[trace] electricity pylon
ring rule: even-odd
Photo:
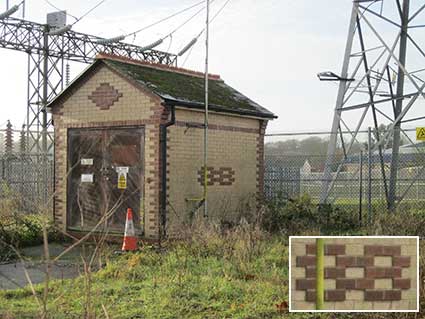
[[[46,154],[52,144],[48,140],[52,140],[49,130],[51,122],[45,108],[49,101],[53,98],[63,89],[65,80],[65,61],[71,61],[85,63],[91,63],[99,52],[115,54],[129,58],[170,65],[177,65],[177,55],[150,49],[148,50],[139,46],[118,42],[109,42],[102,38],[65,29],[64,33],[51,32],[52,27],[47,24],[41,24],[21,19],[6,17],[0,20],[0,48],[4,48],[27,53],[28,57],[28,88],[27,121],[26,126],[27,130],[28,152],[34,152]]]
[[[339,86],[323,178],[320,199],[321,204],[330,203],[337,195],[333,190],[350,155],[353,155],[353,146],[358,139],[358,134],[361,129],[370,126],[374,127],[375,143],[371,152],[378,156],[388,209],[392,211],[405,196],[411,187],[425,170],[425,165],[402,193],[397,186],[399,159],[400,135],[402,134],[414,144],[412,140],[402,129],[403,123],[412,123],[425,119],[423,105],[421,110],[418,105],[424,96],[425,80],[425,38],[423,21],[425,8],[422,0],[395,0],[391,1],[379,0],[355,0],[353,3],[345,52],[341,75],[330,72],[319,73],[319,79],[339,82]],[[389,170],[384,159],[384,149],[391,154],[391,161]],[[378,130],[379,124],[385,124],[388,128],[384,134],[380,134]],[[337,143],[341,143],[344,154],[338,158],[337,153]],[[343,131],[349,131],[349,138],[344,138]]]

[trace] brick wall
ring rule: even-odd
[[[169,114],[163,107],[159,98],[148,91],[140,90],[103,65],[85,77],[81,84],[70,92],[64,101],[53,110],[55,133],[56,178],[55,183],[56,192],[55,201],[55,223],[66,230],[67,160],[67,133],[69,128],[79,128],[123,126],[143,126],[145,134],[144,182],[140,215],[144,223],[145,236],[149,238],[157,238],[159,231],[159,205],[161,185],[160,132],[160,124],[166,122]],[[210,117],[209,146],[209,163],[207,168],[209,173],[209,209],[213,217],[242,209],[242,204],[249,203],[249,207],[256,208],[258,198],[262,192],[262,170],[264,134],[267,121],[232,115],[221,115],[211,112]],[[167,176],[168,200],[171,205],[167,206],[168,225],[177,230],[182,221],[186,219],[194,204],[185,199],[202,197],[202,180],[198,179],[203,169],[203,112],[179,108],[176,112],[176,124],[168,129],[168,159]]]
[[[351,238],[326,238],[325,242],[324,273],[325,295],[325,309],[338,310],[415,310],[417,299],[417,259],[416,255],[417,243],[416,239],[408,238]],[[315,309],[316,259],[315,238],[291,238],[291,310],[310,310]]]
[[[256,209],[257,199],[256,195],[260,192],[258,179],[260,175],[258,169],[259,160],[260,130],[260,123],[258,119],[244,118],[236,116],[227,116],[211,113],[209,117],[208,178],[208,199],[209,211],[211,218],[220,217],[231,219],[243,203],[247,203],[252,209]],[[203,170],[203,113],[179,108],[176,112],[176,125],[169,128],[168,132],[168,185],[169,189],[168,198],[170,204],[168,208],[169,225],[173,226],[169,233],[176,233],[180,224],[186,221],[195,203],[186,199],[203,197],[203,181],[201,177]]]
[[[121,126],[143,126],[145,130],[145,172],[142,198],[149,199],[142,202],[140,214],[144,220],[146,238],[156,238],[158,234],[159,194],[159,178],[160,174],[159,167],[159,127],[163,110],[160,99],[149,92],[143,92],[121,78],[107,68],[102,66],[87,76],[82,84],[74,90],[62,104],[54,109],[53,116],[55,131],[55,155],[56,159],[55,174],[56,178],[55,183],[56,194],[55,199],[55,223],[66,230],[67,160],[67,132],[69,128],[79,128]]]

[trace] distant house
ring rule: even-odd
[[[400,146],[399,151],[399,168],[410,167],[414,167],[419,165],[423,165],[424,160],[425,146],[425,142],[420,143],[404,145]],[[360,154],[351,154],[345,161],[345,166],[348,171],[353,170],[358,168],[360,161]],[[382,159],[385,165],[390,165],[392,160],[392,149],[390,148],[382,151]],[[380,164],[381,158],[378,149],[372,153],[371,163],[375,166]],[[366,165],[369,161],[367,152],[364,152],[362,158],[363,163]]]

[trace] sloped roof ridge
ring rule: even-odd
[[[102,59],[115,61],[148,67],[161,70],[182,74],[195,77],[204,78],[204,73],[197,71],[192,70],[178,67],[170,66],[164,64],[154,63],[146,61],[138,60],[112,54],[106,53],[99,53],[96,57],[97,60],[102,60]],[[209,73],[209,79],[211,80],[222,81],[220,75]]]

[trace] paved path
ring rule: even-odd
[[[24,266],[21,262],[12,262],[10,263],[0,264],[0,290],[21,288],[27,285],[28,281],[25,275]],[[81,263],[80,254],[81,252],[79,248],[74,249],[62,259],[51,266],[51,277],[57,279],[65,279],[74,278],[78,276],[80,272],[79,269]],[[45,266],[42,261],[43,251],[43,246],[36,246],[22,249],[21,253],[31,261],[25,263],[25,267],[33,284],[35,284],[43,282],[45,278]],[[58,256],[66,247],[62,245],[53,243],[49,245],[49,249],[51,257]]]
[[[0,289],[12,289],[21,288],[27,285],[28,281],[25,275],[24,266],[20,261],[16,263],[0,264]],[[76,278],[79,274],[79,266],[69,262],[60,262],[51,266],[51,278],[61,279]],[[34,284],[43,282],[45,278],[45,265],[40,262],[36,262],[34,263],[27,263],[25,267],[32,282]]]

